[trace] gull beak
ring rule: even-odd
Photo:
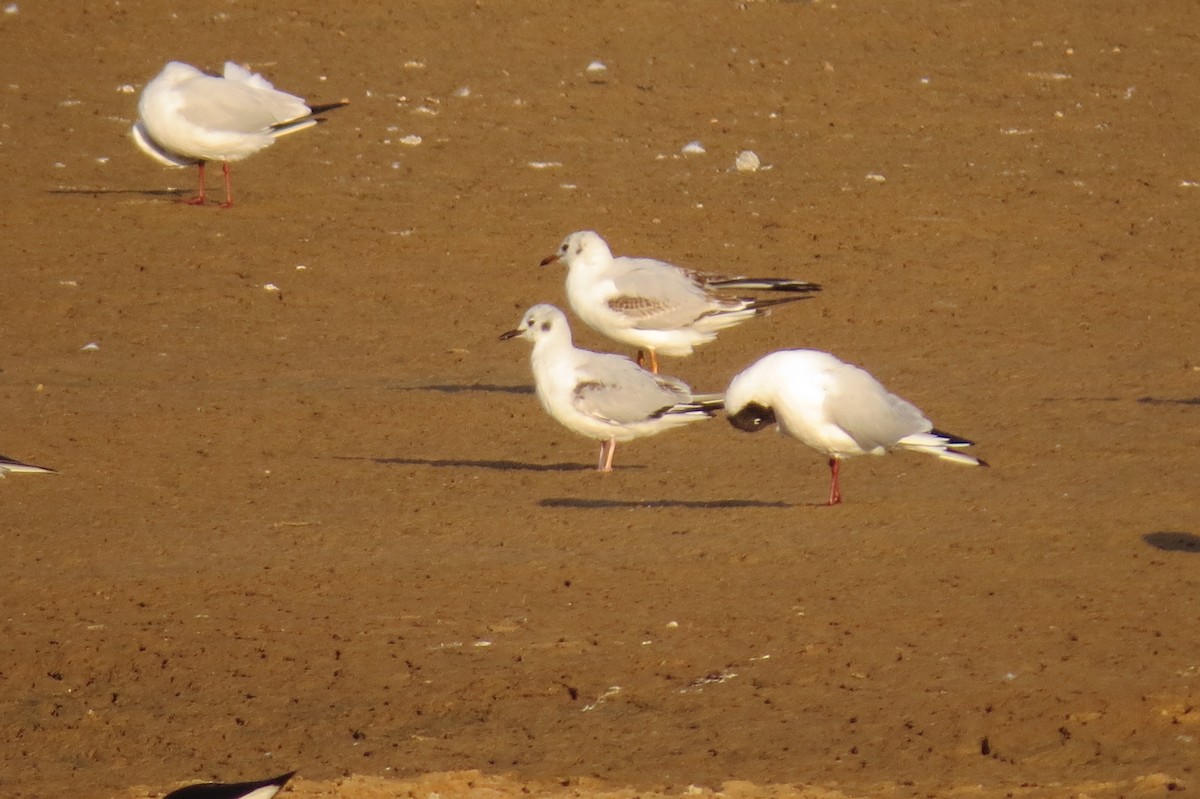
[[[543,267],[547,266],[552,263],[556,262],[560,260],[560,255],[556,253],[546,257],[541,260],[540,265]]]
[[[520,329],[515,329],[504,332],[499,337],[499,341],[505,341],[521,335],[524,331]]]

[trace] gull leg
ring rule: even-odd
[[[205,162],[201,160],[198,164],[199,182],[199,190],[197,196],[184,200],[185,204],[196,205],[202,205],[206,202],[205,185]]]
[[[829,463],[831,474],[831,488],[828,505],[833,506],[842,503],[839,482],[840,460],[834,457],[830,457]]]
[[[230,208],[233,204],[231,185],[231,171],[228,161],[222,162],[224,180],[226,192],[226,201],[220,206],[223,208]]]
[[[615,439],[609,439],[602,442],[598,466],[597,470],[601,472],[612,472],[612,464],[616,443]]]
[[[636,356],[636,362],[639,367],[647,368],[647,360],[649,364],[648,370],[654,374],[658,374],[659,367],[656,352],[652,349],[645,351],[638,349]]]

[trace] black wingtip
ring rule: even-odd
[[[166,795],[163,799],[241,799],[264,788],[273,787],[279,790],[298,772],[292,771],[273,778],[256,781],[233,783],[205,783],[195,784],[178,789]]]
[[[946,439],[947,444],[953,446],[974,446],[975,442],[964,438],[935,428],[930,431],[930,434]]]
[[[344,107],[350,104],[350,99],[342,99],[341,101],[320,105],[310,107],[310,116],[314,116]]]
[[[814,299],[814,296],[807,294],[767,299],[751,299],[751,306],[755,311],[762,312],[774,306]]]
[[[769,291],[785,293],[813,293],[822,291],[824,287],[820,284],[785,278],[733,278],[725,280],[715,280],[708,283],[710,287],[725,289],[739,289]]]

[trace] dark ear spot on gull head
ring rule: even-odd
[[[773,409],[752,401],[736,412],[727,415],[729,422],[735,427],[746,432],[758,432],[775,423],[776,419]]]

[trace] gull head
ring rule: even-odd
[[[500,340],[507,340],[517,337],[522,337],[535,343],[545,339],[564,336],[570,342],[570,334],[568,322],[564,313],[555,306],[547,304],[539,304],[532,307],[525,312],[518,327],[501,334]]]
[[[728,420],[734,427],[746,432],[759,432],[777,422],[775,408],[776,396],[771,375],[756,364],[734,377],[726,392],[726,411]]]
[[[570,234],[563,240],[556,251],[542,260],[540,265],[545,266],[559,261],[570,268],[577,263],[604,263],[612,259],[610,248],[599,235],[593,231],[579,231]]]
[[[758,432],[765,429],[776,422],[774,410],[757,402],[750,402],[735,411],[727,412],[727,418],[734,427],[746,432]]]

